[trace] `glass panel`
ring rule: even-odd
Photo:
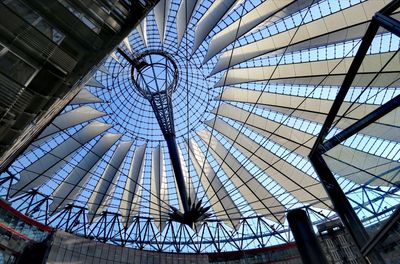
[[[13,79],[17,82],[23,85],[27,85],[29,80],[32,78],[35,73],[36,69],[31,66],[22,60],[11,52],[8,52],[0,56],[0,71],[6,75]]]
[[[74,5],[70,3],[70,1],[63,0],[59,0],[60,3],[64,6],[73,14],[78,18],[89,28],[96,33],[99,33],[101,29],[101,26],[99,25],[91,19],[86,16],[79,10],[73,6]]]
[[[387,263],[397,263],[400,258],[400,224],[398,220],[394,225],[387,233],[382,240],[377,243],[375,250],[379,252],[383,258],[386,264]]]
[[[399,109],[396,109],[379,119],[345,141],[326,152],[323,156],[330,169],[335,175],[351,204],[363,223],[367,231],[371,236],[375,234],[386,220],[393,212],[400,201],[400,193],[399,189],[400,177],[400,128],[398,125],[400,120]],[[384,120],[390,119],[391,125],[385,125]]]
[[[50,39],[54,41],[55,43],[60,44],[64,38],[64,35],[59,32],[52,27],[45,21],[42,18],[36,25],[35,27]]]
[[[20,1],[18,0],[8,0],[3,2],[13,11],[24,19],[29,23],[54,42],[60,44],[64,38],[64,35],[57,30],[53,27],[39,15],[33,10]]]
[[[379,32],[374,38],[370,47],[350,87],[334,121],[327,139],[331,138],[342,130],[353,124],[358,120],[367,115],[391,99],[400,94],[400,74],[399,70],[400,64],[400,55],[398,51],[400,44],[400,38],[393,34],[386,32]],[[358,49],[359,45],[354,48]]]

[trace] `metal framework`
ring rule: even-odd
[[[293,241],[286,219],[287,212],[295,208],[306,208],[313,224],[335,219],[336,213],[347,221],[360,245],[368,240],[363,225],[374,225],[390,217],[400,197],[396,173],[396,159],[400,154],[399,133],[386,133],[385,128],[396,130],[399,126],[384,114],[398,110],[398,81],[392,79],[400,76],[400,67],[395,65],[400,41],[381,27],[374,32],[380,25],[397,30],[392,16],[377,14],[370,24],[371,18],[389,0],[253,1],[194,1],[187,7],[184,0],[160,1],[144,21],[122,42],[80,92],[64,110],[8,169],[0,175],[0,194],[15,207],[41,222],[72,233],[119,245],[152,250],[182,252],[220,252],[269,246]],[[152,70],[166,74],[165,83],[157,88]],[[323,127],[321,139],[317,136],[327,116],[333,126]],[[334,104],[335,97],[342,84],[347,86],[347,92],[340,91]],[[393,175],[379,177],[384,170],[391,170]],[[149,60],[152,54],[168,62]],[[315,169],[306,157],[314,146],[314,152],[310,157]],[[338,114],[328,113],[332,103]],[[365,32],[363,45],[358,45]],[[373,39],[374,46],[366,45]]]
[[[264,247],[278,243],[294,242],[289,230],[269,224],[263,217],[244,218],[240,219],[241,228],[237,230],[228,229],[221,221],[205,221],[197,227],[197,234],[187,225],[169,220],[161,233],[156,227],[153,218],[137,216],[133,217],[131,225],[127,228],[121,221],[121,215],[117,213],[104,211],[95,223],[89,223],[86,219],[87,209],[81,206],[69,205],[65,207],[60,211],[54,214],[49,213],[49,197],[34,191],[21,196],[11,201],[17,210],[54,228],[63,230],[81,236],[115,244],[134,248],[160,251],[191,252],[195,253],[210,252],[220,252],[228,250],[244,250],[250,248],[255,244],[259,247]],[[306,208],[309,214],[319,214],[310,208]],[[321,215],[320,222],[327,221]]]
[[[189,197],[187,193],[187,189],[184,178],[181,162],[179,157],[178,148],[176,140],[174,120],[172,97],[173,93],[176,89],[179,75],[177,66],[173,59],[166,53],[162,51],[148,51],[140,55],[134,59],[129,59],[129,56],[121,49],[117,50],[130,62],[132,67],[131,72],[133,85],[150,103],[167,144],[169,154],[178,188],[181,201],[184,210],[184,214],[188,215],[190,210]],[[153,61],[151,57],[157,55],[163,58],[159,61]],[[187,222],[191,227],[196,219],[181,220]],[[160,85],[158,79],[162,77],[165,78],[163,83]],[[146,71],[151,71],[151,77],[146,77]],[[161,67],[161,72],[156,71],[155,67]],[[183,218],[189,218],[187,216]]]
[[[400,22],[390,17],[395,10],[400,7],[400,1],[395,0],[375,14],[369,26],[351,65],[320,132],[313,148],[309,156],[310,160],[316,171],[334,206],[334,208],[349,231],[362,254],[370,259],[373,263],[384,263],[379,254],[373,251],[373,246],[376,246],[376,237],[370,238],[366,230],[353,207],[335,178],[334,174],[324,159],[323,155],[327,152],[370,125],[400,106],[400,95],[396,96],[376,109],[347,127],[335,135],[329,138],[328,133],[335,125],[335,120],[347,94],[360,68],[370,46],[380,27],[382,27],[400,37]],[[380,236],[385,234],[391,230],[383,226],[382,233],[378,232]],[[399,214],[396,212],[391,217],[397,219]],[[396,185],[395,192],[399,187],[398,183],[393,183]],[[386,225],[390,226],[392,221],[390,219]],[[371,202],[368,197],[369,203]]]

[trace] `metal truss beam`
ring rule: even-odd
[[[383,227],[379,229],[379,230],[369,241],[366,245],[365,244],[361,250],[361,254],[365,255],[369,254],[376,246],[379,243],[388,235],[388,232],[392,231],[392,228],[399,222],[400,218],[400,207],[398,207],[395,212],[391,215],[390,219],[387,221]]]
[[[312,156],[315,151],[318,151],[319,145],[323,142],[329,131],[346,96],[364,59],[365,56],[379,28],[379,24],[374,20],[372,20],[363,38],[359,48],[346,75],[339,91],[333,103],[329,113],[317,138],[314,146],[311,151],[310,156]]]
[[[312,164],[331,200],[335,210],[338,214],[342,220],[343,224],[348,228],[350,233],[354,239],[358,247],[360,248],[367,242],[369,238],[367,233],[364,228],[361,222],[348,200],[342,189],[336,180],[333,174],[330,170],[328,166],[322,157],[319,153],[313,153],[315,154],[309,157]]]
[[[333,137],[321,144],[318,150],[319,153],[325,153],[345,140],[349,138],[360,131],[376,121],[393,110],[400,106],[400,95],[398,95],[377,109],[367,115],[339,133]]]
[[[322,156],[326,152],[331,149],[388,113],[398,107],[400,103],[400,96],[397,96],[374,111],[362,118],[352,125],[342,131],[334,137],[324,142],[329,131],[361,65],[368,50],[380,26],[399,36],[400,30],[400,22],[390,17],[390,13],[400,7],[400,0],[394,0],[375,15],[372,20],[361,42],[360,46],[345,78],[317,139],[309,156],[309,158],[323,185],[332,201],[335,210],[350,233],[355,241],[359,250],[363,249],[370,242],[368,234],[346,196]],[[367,256],[372,263],[383,263],[381,256],[373,251],[369,250],[369,255]],[[371,202],[369,197],[367,197],[369,203]],[[363,253],[367,254],[365,249]]]

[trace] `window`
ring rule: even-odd
[[[6,75],[20,84],[24,85],[24,86],[28,85],[30,81],[34,76],[37,70],[32,66],[24,61],[13,53],[7,49],[3,49],[0,53],[0,72]]]
[[[100,25],[99,25],[90,18],[89,18],[84,14],[76,8],[69,2],[71,1],[63,0],[59,0],[59,2],[73,14],[78,18],[89,28],[96,33],[99,33],[101,29]]]
[[[57,44],[60,44],[64,38],[63,34],[53,27],[43,18],[34,11],[19,0],[5,0],[4,3],[9,8],[42,33],[47,37]]]

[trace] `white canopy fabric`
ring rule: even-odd
[[[99,179],[93,192],[89,199],[88,203],[88,207],[89,211],[88,216],[89,221],[92,222],[93,218],[97,215],[98,211],[102,211],[107,206],[110,201],[110,198],[120,175],[120,167],[124,159],[126,154],[131,146],[133,142],[131,141],[121,141],[118,145],[110,161],[107,165],[103,173]]]
[[[168,190],[166,184],[165,168],[163,154],[162,150],[160,146],[159,146],[152,151],[152,160],[151,183],[151,187],[150,208],[150,213],[156,220],[155,222],[159,229],[162,230],[168,217],[167,213],[169,208],[167,207],[168,201]]]
[[[377,1],[366,1],[343,10],[299,26],[282,32],[267,38],[234,49],[233,51],[229,50],[223,53],[219,59],[212,73],[215,73],[233,66],[240,63],[276,50],[283,49],[288,46],[309,40],[323,35],[332,33],[338,30],[347,29],[370,20],[377,10],[381,9],[391,1],[383,1],[379,0]],[[339,41],[349,40],[362,37],[364,32],[358,28],[348,31],[344,31],[339,39]],[[325,39],[322,43],[318,41],[314,44],[309,44],[307,48],[311,48],[325,45],[337,42],[337,36]],[[343,38],[343,33],[345,34],[346,38]]]
[[[222,219],[230,219],[225,223],[233,228],[238,228],[240,221],[241,214],[239,210],[232,199],[219,178],[215,176],[215,171],[209,163],[205,158],[204,153],[200,149],[197,143],[193,139],[189,143],[190,152],[190,156],[207,196],[216,215],[222,217]]]
[[[114,134],[108,133],[103,136],[90,150],[87,154],[78,164],[68,175],[62,183],[57,187],[53,193],[53,201],[50,206],[50,210],[51,212],[62,209],[65,205],[69,203],[73,203],[78,194],[86,184],[90,178],[94,176],[93,170],[98,162],[109,149],[122,136],[119,134]]]
[[[83,145],[111,127],[111,125],[95,121],[83,128],[62,143],[28,166],[20,174],[20,180],[12,186],[10,194],[12,196],[19,192],[25,192],[33,188],[38,187],[50,180],[54,174],[60,170],[72,157],[71,155]]]
[[[230,9],[238,0],[227,0],[225,1],[215,1],[202,17],[197,24],[195,35],[195,41],[194,45],[192,49],[192,53],[194,53],[218,22]],[[235,35],[231,32],[231,34],[227,34],[227,36]]]
[[[210,127],[214,127],[214,129],[228,138],[229,140],[234,141],[234,146],[238,149],[269,176],[272,178],[286,190],[303,203],[308,204],[315,203],[320,200],[327,200],[327,195],[322,187],[317,180],[296,168],[295,166],[281,159],[273,153],[264,148],[225,122],[220,119],[216,119],[206,122]],[[327,204],[318,203],[317,206],[323,208],[327,208]],[[291,175],[297,175],[294,177]]]
[[[322,85],[333,85],[340,86],[352,62],[353,58],[345,58],[343,59],[336,59],[312,62],[260,67],[231,69],[224,74],[215,86],[218,87],[226,85],[230,85],[268,80],[271,83],[293,84]],[[380,71],[384,66],[383,73],[389,73],[388,77],[391,77],[393,72],[398,72],[397,61],[393,60],[384,68],[386,62],[396,54],[392,52],[379,54],[369,55],[365,57],[364,62],[358,73],[357,85],[361,85],[366,86],[375,75],[374,73]],[[380,82],[376,81],[374,85],[379,86],[388,84],[388,80],[380,78]]]
[[[102,103],[103,101],[103,100],[95,96],[86,89],[84,88],[77,94],[71,102],[70,104],[72,105],[77,104],[83,104],[98,103]],[[103,64],[101,69],[105,66]]]
[[[220,142],[207,131],[199,131],[198,134],[204,142],[210,146],[211,153],[222,168],[227,176],[229,177],[235,186],[253,209],[261,215],[264,215],[272,221],[277,222],[283,222],[285,207],[244,167],[241,164]]]
[[[397,162],[391,162],[390,160],[351,148],[344,145],[338,145],[326,154],[326,160],[331,165],[331,170],[339,175],[346,177],[355,182],[362,184],[370,179],[372,175],[381,175],[385,172],[392,171],[383,177],[374,181],[373,185],[387,185],[386,179],[390,179],[398,173],[394,169],[398,166]],[[306,158],[315,143],[316,136],[311,134],[289,126],[263,117],[233,106],[224,104],[218,108],[218,115],[231,118],[240,122],[246,122],[246,126],[250,127],[257,132],[302,156]]]
[[[171,2],[171,0],[160,0],[154,9],[154,13],[157,26],[159,32],[161,44],[162,43],[164,42],[165,34],[167,23]]]
[[[286,213],[293,208],[307,208],[313,221],[329,220],[335,217],[331,202],[308,158],[342,84],[352,65],[361,41],[375,14],[391,0],[258,0],[161,0],[137,26],[101,64],[96,72],[62,113],[41,131],[32,131],[39,136],[10,167],[9,172],[14,175],[10,195],[14,199],[33,190],[50,198],[49,213],[62,213],[75,206],[87,211],[88,224],[97,224],[106,219],[104,212],[118,220],[115,229],[123,227],[126,237],[133,241],[136,237],[142,241],[146,250],[158,247],[187,252],[228,250],[237,249],[236,243],[249,248],[282,241],[289,237]],[[398,204],[398,198],[392,194],[399,182],[400,138],[400,109],[395,109],[325,153],[323,157],[360,217],[380,221],[384,210]],[[342,103],[328,134],[331,139],[400,94],[400,38],[380,27]],[[195,230],[186,229],[171,220],[172,207],[184,212],[164,132],[159,123],[174,127],[177,151],[180,162],[191,209],[197,205],[209,209],[210,217],[194,223]],[[175,85],[167,97],[149,102],[152,98],[142,94],[135,79],[140,73],[155,98],[161,98],[160,85]],[[251,233],[247,227],[264,221],[267,228],[260,233]],[[144,221],[150,225],[146,232],[128,235],[129,231],[142,226]],[[225,228],[226,234],[216,233],[217,226]],[[172,227],[183,235],[172,237]],[[400,19],[400,14],[397,9],[392,18]],[[140,65],[131,62],[144,59]],[[164,242],[155,244],[156,237]],[[373,199],[358,199],[364,195]]]
[[[217,98],[218,100],[256,104],[262,108],[292,116],[323,124],[326,117],[333,102],[332,100],[311,98],[304,99],[304,97],[298,96],[258,91],[233,87],[229,87]],[[400,135],[396,133],[389,133],[393,128],[393,124],[399,124],[399,109],[396,109],[362,131],[364,134],[376,137],[400,142]],[[336,126],[343,129],[349,126],[367,114],[378,108],[379,105],[344,102],[338,114],[342,119]],[[355,108],[349,113],[345,114],[345,111],[350,108]]]
[[[148,44],[147,27],[147,22],[146,18],[144,19],[143,19],[141,23],[136,28],[138,32],[140,37],[142,40],[144,45],[147,46]]]
[[[181,0],[178,11],[177,12],[176,22],[177,34],[177,39],[178,47],[180,44],[182,39],[194,11],[200,2],[199,0]]]
[[[121,200],[120,207],[123,223],[127,226],[130,224],[131,216],[137,213],[140,194],[138,191],[142,182],[144,161],[144,158],[146,150],[146,144],[137,148],[134,153],[130,166],[122,196]]]
[[[105,87],[102,83],[95,79],[95,77],[91,77],[93,78],[90,78],[86,84],[86,86],[94,87],[99,88],[105,88]]]

